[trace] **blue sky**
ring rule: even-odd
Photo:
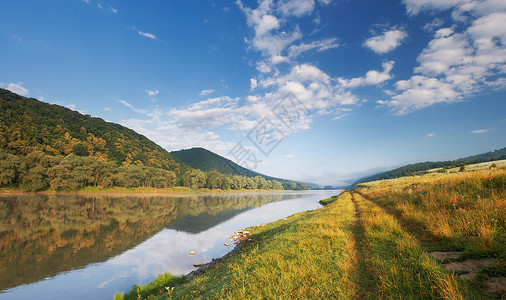
[[[145,135],[170,151],[201,146],[269,175],[324,184],[342,184],[352,179],[409,163],[431,160],[448,160],[506,147],[506,2],[501,0],[432,0],[374,1],[336,0],[220,1],[19,0],[3,2],[0,14],[0,86],[23,95],[58,104],[129,127]]]

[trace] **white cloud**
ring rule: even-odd
[[[472,0],[460,1],[453,1],[405,0],[408,11],[414,14],[423,9],[446,9],[451,8],[459,15],[466,15],[466,23],[460,25],[461,31],[456,33],[456,26],[441,28],[434,32],[434,37],[420,54],[417,59],[419,65],[414,68],[414,74],[410,79],[398,81],[396,85],[398,93],[389,100],[378,102],[392,108],[395,112],[402,114],[439,103],[447,103],[460,101],[464,98],[492,89],[504,89],[506,85],[506,25],[506,4],[494,0],[476,1]],[[461,18],[456,19],[459,23]]]
[[[144,32],[140,30],[138,30],[138,34],[145,37],[156,40],[158,38],[155,35],[150,33]]]
[[[119,100],[117,101],[124,105],[132,109],[134,108],[133,105],[126,101],[122,100]]]
[[[313,11],[315,4],[314,0],[283,0],[278,2],[278,9],[282,15],[287,16],[293,16],[300,17],[309,14]]]
[[[451,84],[447,83],[436,78],[421,76],[414,76],[407,80],[401,80],[396,83],[397,90],[401,92],[399,95],[393,96],[391,100],[387,101],[378,101],[379,104],[383,104],[391,107],[400,115],[408,113],[412,111],[430,106],[437,103],[446,103],[460,101],[460,95]]]
[[[422,10],[443,10],[451,8],[456,6],[460,4],[464,4],[470,2],[469,0],[447,0],[443,1],[439,0],[402,0],[406,6],[407,12],[412,15],[418,14]]]
[[[276,11],[271,0],[264,0],[260,1],[259,6],[255,9],[244,6],[240,0],[238,0],[236,3],[246,16],[247,24],[253,29],[255,33],[252,40],[247,40],[251,47],[261,52],[268,60],[269,64],[276,62],[279,63],[281,58],[283,57],[282,52],[292,43],[303,36],[298,27],[293,28],[290,30],[281,30],[281,23],[278,17],[275,16]],[[265,62],[263,65],[259,65],[256,67],[264,72],[270,72],[270,66]],[[282,7],[289,7],[292,1],[286,1],[284,6],[281,4]],[[288,8],[279,10],[282,12],[284,11],[288,12]]]
[[[208,90],[203,90],[198,94],[201,96],[206,96],[214,92],[214,90],[210,89],[206,89]]]
[[[430,137],[436,136],[435,135],[435,133],[430,133],[425,136],[429,138]]]
[[[387,61],[382,64],[383,68],[384,68],[383,73],[375,70],[371,70],[366,73],[365,77],[354,78],[350,79],[340,79],[342,85],[346,87],[350,87],[352,88],[361,86],[372,85],[377,85],[389,80],[393,77],[390,73],[394,65],[394,61]]]
[[[30,95],[29,94],[29,90],[28,90],[21,85],[24,83],[19,82],[17,83],[11,83],[3,84],[5,83],[0,83],[0,87],[3,87],[10,91],[19,95],[26,96]]]
[[[109,6],[110,9],[112,13],[116,14],[118,11],[117,9],[111,6]]]
[[[393,50],[399,46],[404,39],[408,36],[406,32],[398,29],[394,29],[384,32],[383,34],[372,37],[366,40],[363,45],[371,49],[376,53],[381,54],[387,53]]]
[[[339,45],[336,38],[331,38],[325,40],[315,41],[309,44],[303,43],[302,43],[298,45],[293,45],[289,47],[288,52],[290,57],[296,57],[300,55],[301,53],[315,49],[319,52],[335,48],[337,48]]]
[[[470,132],[473,134],[481,134],[485,133],[489,131],[489,129],[477,129],[479,130],[474,130]]]
[[[143,109],[136,108],[130,103],[124,100],[119,99],[118,102],[129,108],[138,113],[145,114],[149,113],[148,112],[147,110]]]
[[[147,95],[152,97],[158,95],[159,93],[160,92],[156,89],[154,90],[150,90],[146,89],[145,91],[147,94]]]
[[[250,81],[250,89],[251,91],[257,88],[258,84],[258,83],[257,79],[251,78]]]
[[[439,18],[435,18],[432,22],[426,24],[423,28],[427,31],[433,31],[439,28],[444,24],[444,20],[443,20]]]

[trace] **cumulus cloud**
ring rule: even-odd
[[[28,96],[29,94],[29,90],[28,90],[22,86],[23,83],[18,82],[20,83],[0,83],[0,87],[5,88],[8,90],[9,90],[14,93],[24,96]]]
[[[479,130],[474,130],[470,132],[473,134],[481,134],[485,133],[489,131],[489,129],[477,129]]]
[[[311,43],[307,44],[306,43],[302,43],[298,45],[293,45],[289,47],[288,52],[290,57],[296,57],[303,53],[304,52],[309,51],[315,49],[319,52],[335,48],[337,48],[339,45],[336,38],[331,38],[325,40],[315,41]]]
[[[397,29],[393,29],[383,33],[383,34],[372,37],[366,40],[363,45],[371,49],[376,53],[380,54],[384,54],[389,52],[400,46],[401,42],[408,36],[406,32],[402,30]]]
[[[159,93],[160,92],[156,89],[154,90],[150,90],[146,89],[145,91],[147,94],[147,95],[152,97],[158,95]]]
[[[201,96],[206,96],[214,92],[214,90],[210,89],[205,89],[207,90],[203,90],[198,94]]]
[[[278,2],[278,9],[282,15],[287,16],[295,16],[300,17],[309,14],[313,11],[315,4],[314,0],[283,0]]]
[[[468,16],[476,18],[472,20],[468,20],[463,24],[463,29],[457,33],[456,26],[441,28],[434,32],[434,37],[420,54],[417,59],[419,65],[413,69],[414,74],[409,80],[401,80],[396,83],[397,93],[392,99],[378,102],[390,107],[399,114],[403,114],[438,103],[447,103],[460,101],[464,98],[474,95],[486,90],[504,88],[506,81],[506,22],[506,6],[504,2],[491,0],[479,1],[470,0],[462,1],[452,1],[406,0],[405,3],[409,13],[415,14],[424,9],[446,9],[451,8],[459,14],[466,10]]]
[[[394,65],[394,61],[387,61],[382,64],[384,70],[381,72],[374,70],[368,71],[364,77],[361,77],[349,79],[340,78],[341,84],[345,87],[356,87],[370,85],[377,85],[389,80],[393,77],[390,73]]]
[[[150,38],[151,39],[156,40],[157,38],[154,34],[141,31],[141,30],[136,31],[138,32],[138,34],[144,37]]]

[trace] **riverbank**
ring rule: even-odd
[[[76,191],[56,191],[52,190],[33,192],[29,191],[6,189],[0,189],[0,194],[35,194],[33,193],[42,194],[60,194],[65,193],[88,194],[150,194],[173,195],[193,195],[216,194],[236,194],[253,193],[276,192],[287,192],[287,190],[256,189],[225,190],[217,189],[210,189],[204,188],[195,190],[188,187],[157,188],[146,188],[142,187],[136,188],[130,188],[116,187],[114,188],[87,188]],[[297,193],[301,191],[293,191]]]
[[[165,281],[158,279],[158,286],[151,286],[149,293],[144,287],[136,287],[126,295],[116,295],[116,299],[137,299],[139,294],[143,299],[192,299],[196,298],[225,299],[266,298],[280,299],[309,298],[318,299],[327,298],[360,299],[368,297],[414,299],[424,298],[465,299],[492,299],[506,296],[506,251],[504,247],[506,240],[506,169],[411,177],[364,184],[356,190],[343,193],[333,202],[320,209],[296,214],[284,219],[256,228],[237,254],[229,257],[204,273],[189,280],[181,277],[172,277]]]

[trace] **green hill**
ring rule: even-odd
[[[228,159],[206,149],[198,147],[186,149],[171,152],[171,154],[179,159],[186,164],[196,169],[199,169],[205,172],[215,171],[227,175],[238,175],[253,178],[259,176],[267,180],[275,180],[283,183],[285,188],[294,189],[316,188],[317,185],[310,183],[295,182],[295,181],[268,176],[248,169],[241,166]]]
[[[185,149],[177,151],[172,151],[171,154],[179,159],[186,164],[196,169],[199,169],[205,172],[215,171],[227,175],[240,175],[250,177],[260,176],[268,180],[272,180],[273,179],[281,181],[285,181],[287,180],[272,177],[250,170],[239,165],[228,159],[206,149],[199,147],[189,149]]]
[[[122,187],[128,188],[143,187],[164,188],[176,186],[183,186],[195,189],[207,188],[212,189],[306,189],[304,184],[288,182],[284,185],[270,177],[244,169],[237,173],[226,172],[221,168],[213,168],[207,165],[195,164],[195,170],[144,136],[118,124],[112,123],[57,105],[53,105],[21,96],[4,89],[0,89],[0,188],[36,191],[51,189],[56,190],[78,190],[89,187],[99,188]],[[208,152],[208,157],[215,156],[200,163],[216,161],[218,156],[202,148],[202,152]]]
[[[467,157],[461,158],[455,160],[431,162],[429,161],[410,164],[385,172],[378,173],[370,176],[361,178],[352,184],[352,186],[360,183],[369,182],[377,180],[398,178],[400,177],[416,175],[435,168],[451,168],[458,167],[470,164],[473,164],[490,161],[501,160],[506,159],[506,147],[501,149],[485,153]]]
[[[62,156],[73,154],[79,156],[92,156],[98,159],[114,161],[117,165],[127,164],[143,165],[173,171],[178,175],[191,169],[165,150],[144,136],[132,130],[118,124],[107,122],[102,119],[89,116],[58,105],[45,103],[32,98],[23,97],[4,89],[0,89],[0,148],[9,154],[20,155],[26,155],[35,151],[40,151],[49,155]]]

